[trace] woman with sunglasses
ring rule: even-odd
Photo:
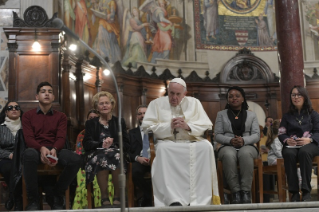
[[[299,180],[297,174],[297,164],[299,161],[302,181],[301,185],[302,195],[302,201],[311,201],[311,185],[312,163],[313,157],[319,155],[319,149],[318,145],[319,141],[319,114],[313,110],[311,102],[306,89],[300,86],[294,86],[290,92],[290,105],[288,113],[284,114],[280,126],[278,134],[278,138],[282,142],[283,146],[282,154],[284,159],[284,164],[287,177],[289,193],[292,193],[291,201],[294,202],[300,201],[299,186]]]
[[[0,168],[0,172],[4,178],[7,185],[10,186],[10,181],[11,175],[10,177],[11,170],[13,166],[13,154],[16,138],[18,135],[18,130],[21,129],[21,119],[23,112],[20,107],[18,103],[14,102],[8,102],[3,109],[0,114]],[[14,211],[18,211],[22,210],[21,184],[20,181],[16,190],[15,188],[14,201],[15,206]],[[6,206],[7,208],[7,203]]]

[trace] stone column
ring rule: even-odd
[[[299,9],[298,0],[275,0],[276,16],[276,26],[278,42],[278,58],[281,75],[280,84],[281,96],[282,110],[282,114],[286,113],[290,104],[290,91],[294,85],[304,86],[304,79],[303,70],[304,66],[303,59],[302,43],[300,23],[299,14]]]

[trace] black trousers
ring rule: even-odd
[[[0,162],[0,172],[4,178],[7,185],[10,186],[11,172],[11,170],[13,165],[13,161],[10,159],[2,159]],[[14,193],[15,198],[21,198],[22,188],[22,186],[21,179],[20,179],[14,192]]]
[[[299,192],[299,182],[297,174],[297,164],[299,161],[302,180],[301,190],[311,192],[311,185],[312,163],[313,157],[314,157],[319,155],[319,148],[316,143],[311,143],[299,148],[291,148],[283,147],[282,153],[284,160],[285,171],[287,176],[288,186],[290,193],[294,193]]]
[[[152,186],[151,181],[144,178],[145,173],[150,172],[150,166],[146,166],[141,164],[137,162],[133,162],[132,165],[132,171],[133,183],[142,190],[144,195],[144,199],[147,201],[151,201],[152,199]]]
[[[54,195],[63,195],[72,181],[75,177],[81,165],[81,156],[69,150],[63,149],[57,154],[58,160],[58,165],[62,165],[64,168],[59,178],[54,187],[53,192]],[[27,193],[28,198],[33,199],[38,199],[39,194],[38,193],[38,184],[37,167],[41,162],[40,156],[40,152],[32,148],[29,148],[24,151],[23,158],[23,172],[26,185]],[[46,182],[50,183],[51,179],[49,176],[48,178],[44,177],[42,182],[45,186]]]

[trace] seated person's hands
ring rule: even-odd
[[[144,157],[137,157],[136,161],[137,159],[137,163],[138,162],[143,165],[149,165],[149,159]]]
[[[49,159],[48,160],[47,155],[51,155],[51,151],[45,147],[43,145],[40,150],[41,156],[40,155],[41,161],[44,164],[46,164],[50,166],[54,166],[58,163],[51,163]],[[56,152],[55,155],[52,155],[56,157]],[[55,153],[55,148],[54,151]]]
[[[171,128],[173,129],[180,128],[190,131],[190,128],[182,117],[176,117],[178,118],[173,118],[171,124]]]
[[[288,138],[286,142],[288,146],[294,146],[298,145],[298,142],[292,138]]]
[[[301,137],[303,138],[298,138],[295,140],[298,146],[303,146],[308,144],[311,143],[311,139],[309,138]]]
[[[113,138],[107,137],[107,138],[103,140],[103,142],[102,147],[105,148],[109,148],[113,143]]]
[[[243,146],[244,145],[244,141],[242,137],[240,136],[235,136],[235,138],[232,138],[230,142],[232,146],[236,147],[234,148],[239,148]]]

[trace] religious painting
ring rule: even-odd
[[[103,58],[107,57],[110,63],[114,64],[115,62],[120,61],[125,66],[137,67],[137,62],[146,63],[156,63],[156,59],[178,59],[181,54],[182,49],[181,45],[175,48],[172,44],[181,42],[181,35],[183,18],[181,14],[183,13],[183,2],[176,0],[133,0],[129,1],[121,0],[64,0],[60,2],[61,9],[59,14],[63,14],[63,20],[67,27],[76,33],[85,42],[100,54]],[[84,51],[84,48],[79,51]]]
[[[0,30],[0,51],[4,51],[8,50],[7,45],[7,38],[5,34],[2,29],[1,27]]]
[[[0,0],[0,8],[20,8],[20,0]]]
[[[314,58],[315,60],[319,60],[319,12],[319,1],[317,0],[315,1],[303,1],[301,5],[303,14],[304,15],[303,19],[304,23],[304,35],[305,39],[309,41],[310,39],[310,42],[305,42],[304,47],[306,51],[309,49],[313,49],[313,51],[307,51],[310,52],[314,52]],[[310,44],[311,46],[308,45]],[[307,60],[307,55],[306,58]]]
[[[6,56],[0,56],[0,91],[6,91],[8,88],[8,57]]]
[[[1,16],[0,22],[0,26],[6,26],[4,27],[12,26],[13,24],[13,13],[12,13],[13,11],[17,13],[18,15],[19,13],[19,9],[0,9],[0,18]]]
[[[275,16],[275,9],[274,0],[194,0],[194,10],[195,34],[196,48],[199,49],[224,50],[236,50],[236,51],[245,47],[254,51],[272,51],[277,50],[277,42]]]

